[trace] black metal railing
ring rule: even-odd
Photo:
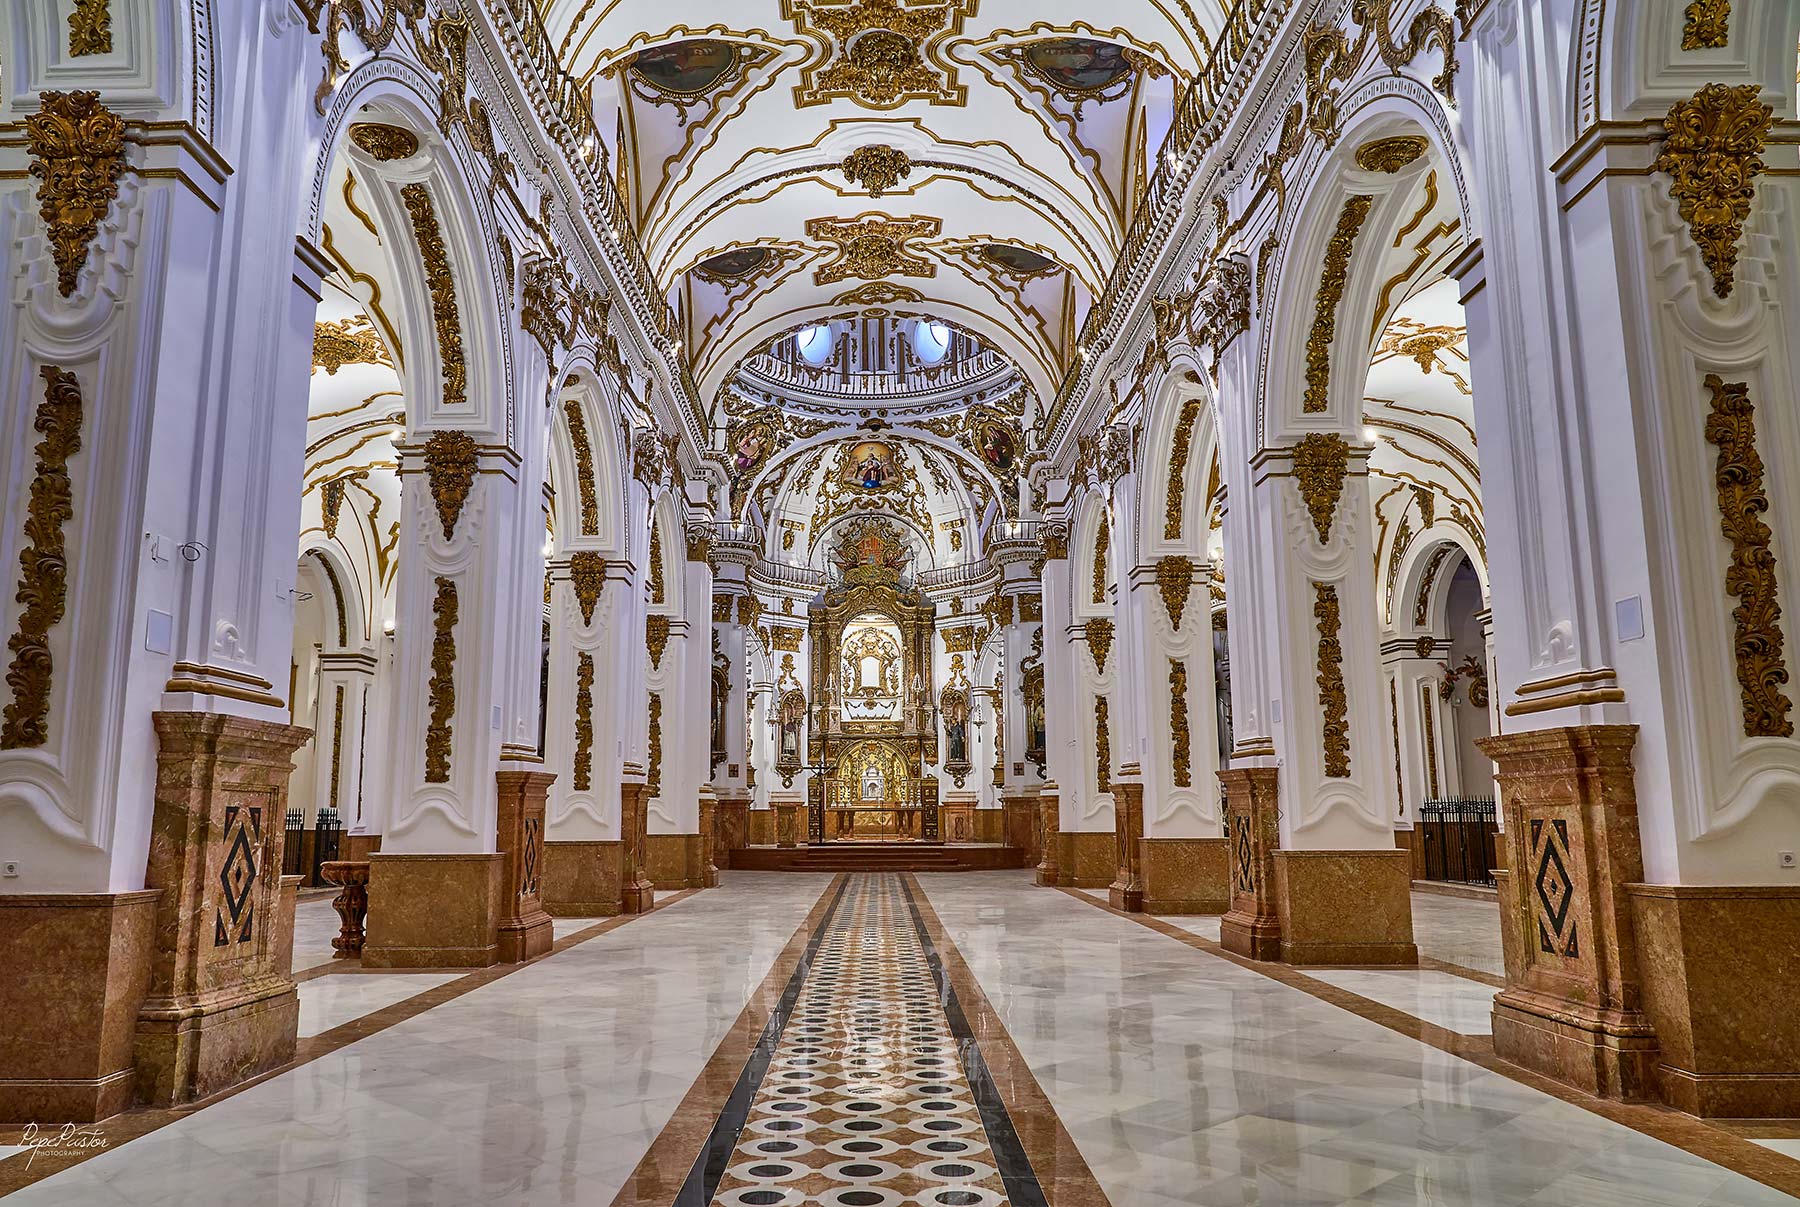
[[[305,830],[303,811],[297,807],[291,807],[286,810],[284,840],[282,850],[282,875],[299,875],[303,872],[305,855],[303,837]]]
[[[1493,872],[1496,862],[1497,820],[1494,798],[1461,797],[1423,802],[1416,825],[1421,850],[1424,880],[1491,886],[1496,884]]]
[[[319,875],[320,865],[338,858],[342,833],[340,816],[337,810],[330,807],[320,809],[312,827],[306,826],[302,809],[290,806],[286,811],[284,840],[282,850],[282,875],[302,875],[304,885],[317,886],[325,883]]]
[[[337,860],[342,832],[338,811],[328,806],[319,810],[314,829],[314,840],[312,844],[308,883],[315,886],[326,884],[318,872],[323,863]]]

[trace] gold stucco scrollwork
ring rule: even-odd
[[[975,12],[977,0],[951,0],[947,3],[911,4],[890,0],[784,0],[783,10],[802,33],[820,35],[831,43],[830,54],[824,63],[804,69],[794,92],[796,108],[847,98],[866,108],[889,109],[912,100],[925,100],[933,104],[959,106],[965,104],[967,89],[957,81],[954,62],[926,51],[928,42],[960,32],[965,17]]]
[[[1311,432],[1294,446],[1293,465],[1300,494],[1310,514],[1321,545],[1328,543],[1338,505],[1344,486],[1348,463],[1349,446],[1339,435]]]
[[[1183,504],[1185,493],[1185,473],[1190,458],[1193,429],[1203,403],[1196,397],[1184,403],[1178,420],[1169,468],[1169,476],[1165,499],[1165,522],[1164,537],[1168,540],[1180,540],[1183,528]]]
[[[422,182],[402,186],[401,196],[409,215],[420,252],[439,346],[443,407],[463,407],[466,403],[466,368],[455,284],[447,250],[429,190]]]
[[[1346,286],[1349,264],[1357,237],[1372,207],[1372,196],[1353,195],[1346,199],[1326,248],[1324,267],[1315,300],[1315,316],[1306,344],[1306,386],[1301,408],[1304,413],[1322,413],[1328,409],[1330,349],[1335,336],[1338,309]]]
[[[1100,618],[1086,622],[1084,628],[1085,636],[1092,654],[1098,674],[1104,674],[1114,636],[1114,626],[1111,620]]]
[[[432,674],[428,682],[430,718],[425,734],[425,782],[440,783],[449,782],[451,763],[452,723],[455,707],[455,680],[456,645],[454,631],[458,620],[459,604],[456,582],[448,577],[436,576],[435,581],[436,592],[433,604],[434,632],[431,659]]]
[[[660,604],[666,602],[666,582],[661,537],[660,525],[652,522],[649,550],[649,570],[651,602]]]
[[[1111,791],[1111,762],[1108,697],[1100,695],[1095,698],[1096,740],[1095,746],[1097,777],[1097,790],[1102,793]]]
[[[20,551],[20,573],[15,599],[22,606],[17,629],[7,643],[13,657],[5,678],[13,694],[0,727],[0,748],[40,747],[47,741],[53,666],[48,640],[50,629],[63,618],[68,594],[63,527],[75,512],[68,463],[81,448],[82,400],[79,383],[71,371],[44,365],[45,396],[36,411],[32,426],[43,437],[35,447],[36,467],[29,493],[24,531],[27,542]]]
[[[648,764],[645,797],[652,798],[660,796],[662,767],[662,737],[661,728],[662,702],[660,694],[650,693],[648,700]]]
[[[836,246],[837,255],[814,270],[814,282],[822,286],[853,278],[871,282],[892,276],[927,278],[936,276],[937,265],[908,248],[910,240],[937,237],[942,231],[942,220],[936,217],[887,218],[877,215],[857,219],[815,218],[807,220],[805,230],[808,237]]]
[[[570,578],[582,616],[584,625],[592,625],[595,610],[605,582],[605,568],[604,561],[600,554],[591,550],[582,550],[572,554],[570,558]]]
[[[69,54],[73,57],[112,53],[113,48],[110,0],[76,0],[68,18],[69,38]]]
[[[1173,739],[1172,764],[1174,783],[1176,787],[1191,787],[1191,738],[1188,714],[1187,691],[1187,671],[1183,660],[1171,660],[1169,673],[1170,695],[1170,722]]]
[[[25,118],[27,148],[31,158],[30,173],[40,181],[37,197],[57,268],[60,293],[66,298],[74,293],[79,273],[86,263],[89,247],[117,195],[118,177],[124,169],[124,119],[106,108],[95,91],[41,92],[41,109]]]
[[[1734,286],[1739,241],[1755,194],[1754,178],[1765,169],[1761,155],[1773,123],[1773,107],[1760,102],[1757,85],[1729,86],[1715,83],[1706,85],[1691,98],[1672,105],[1665,120],[1665,142],[1652,168],[1671,177],[1670,191],[1712,277],[1714,293],[1721,298],[1729,297]]]
[[[1041,543],[1043,550],[1043,557],[1047,560],[1065,560],[1068,555],[1068,536],[1066,528],[1060,524],[1048,523],[1042,529]]]
[[[1191,559],[1185,556],[1176,555],[1162,557],[1157,564],[1156,581],[1173,627],[1177,632],[1180,628],[1191,590],[1194,565]]]
[[[1350,774],[1350,755],[1348,730],[1346,689],[1342,671],[1342,649],[1339,635],[1341,623],[1339,598],[1334,585],[1314,582],[1315,600],[1314,612],[1318,635],[1316,680],[1322,717],[1322,747],[1326,776],[1346,779]]]
[[[651,660],[653,669],[660,669],[660,663],[671,635],[671,618],[665,614],[652,614],[646,617],[646,648]]]
[[[1731,0],[1693,0],[1685,8],[1685,20],[1681,45],[1682,50],[1713,49],[1723,48],[1727,45]]]
[[[424,446],[425,468],[445,541],[453,539],[459,517],[472,489],[477,470],[479,454],[474,438],[468,432],[441,430],[429,437]]]
[[[1756,447],[1754,407],[1748,396],[1748,383],[1726,383],[1716,374],[1708,374],[1703,381],[1711,396],[1711,410],[1705,422],[1705,439],[1718,449],[1715,480],[1722,532],[1732,547],[1724,588],[1739,601],[1734,611],[1736,673],[1740,687],[1744,736],[1792,736],[1795,727],[1787,715],[1793,705],[1781,688],[1790,680],[1784,659],[1775,558],[1771,549],[1772,531],[1760,517],[1770,506],[1764,485],[1764,466]]]
[[[578,654],[575,703],[575,737],[576,743],[573,766],[573,787],[575,791],[587,791],[591,790],[593,730],[593,695],[592,690],[595,674],[595,663],[591,653],[584,651]]]
[[[910,158],[906,153],[886,144],[871,144],[852,151],[842,162],[841,169],[847,179],[866,188],[872,198],[879,198],[886,192],[896,187],[900,181],[910,175],[913,166]]]
[[[1107,563],[1110,546],[1110,528],[1103,518],[1096,535],[1092,573],[1092,589],[1091,602],[1098,604],[1104,603],[1108,577]]]
[[[583,411],[578,399],[569,399],[564,401],[564,410],[576,462],[576,472],[581,514],[581,530],[584,535],[598,534],[598,507],[593,458]]]
[[[1394,174],[1416,161],[1425,153],[1429,145],[1425,137],[1414,135],[1399,135],[1375,139],[1357,148],[1355,158],[1358,166],[1365,170]]]
[[[349,127],[348,136],[353,144],[377,161],[388,162],[409,158],[418,153],[420,146],[417,136],[406,128],[384,123],[370,122],[357,122]]]

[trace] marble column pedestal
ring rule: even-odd
[[[1412,930],[1410,853],[1398,850],[1281,850],[1272,853],[1281,961],[1295,965],[1417,965],[1418,957]]]
[[[1278,815],[1278,770],[1270,767],[1224,768],[1217,773],[1224,789],[1230,864],[1230,907],[1221,920],[1221,946],[1233,953],[1250,959],[1273,960],[1281,956],[1281,924],[1277,904],[1273,856],[1279,844]]]
[[[545,810],[548,792],[555,779],[554,773],[503,769],[496,773],[498,800],[496,844],[502,856],[500,909],[496,945],[498,962],[517,963],[546,953],[553,944],[553,922],[540,901]]]
[[[773,804],[776,820],[776,846],[782,848],[794,848],[802,842],[801,803],[793,801],[778,801]]]
[[[621,912],[628,914],[644,913],[651,909],[654,898],[654,883],[648,873],[648,852],[646,783],[626,781],[621,787],[622,854],[621,873]]]
[[[706,887],[704,865],[704,835],[696,833],[653,833],[646,836],[647,860],[644,874],[655,887],[666,892]]]
[[[159,712],[152,715],[159,743],[153,826],[145,886],[159,890],[148,987],[137,1015],[135,1053],[138,1101],[159,1106],[178,1105],[213,1095],[289,1061],[297,1048],[298,1000],[291,973],[296,877],[281,877],[284,823],[293,753],[310,735],[306,729],[221,714]]]
[[[1113,787],[1115,821],[1114,844],[1115,875],[1108,889],[1109,902],[1113,908],[1129,912],[1141,912],[1144,907],[1144,891],[1142,875],[1141,844],[1143,833],[1143,785],[1137,781],[1117,781]]]
[[[1144,911],[1157,914],[1223,914],[1230,906],[1230,858],[1228,841],[1221,837],[1148,837],[1140,840]]]
[[[719,868],[731,867],[732,854],[750,845],[750,800],[746,797],[720,797],[715,811],[713,863]]]
[[[364,968],[481,968],[499,962],[498,929],[502,913],[503,854],[499,853],[403,853],[377,852],[370,857],[368,896],[369,907],[363,956]]]
[[[1028,867],[1037,864],[1041,858],[1041,847],[1039,839],[1040,820],[1037,799],[1032,794],[1011,794],[1003,797],[1004,843],[1022,852],[1024,862]]]
[[[1035,874],[1035,882],[1041,886],[1055,886],[1060,882],[1060,793],[1053,782],[1047,782],[1040,790],[1038,801],[1038,841],[1040,857]]]
[[[553,917],[611,917],[621,912],[621,891],[622,843],[616,840],[572,841],[551,840],[544,843],[544,867],[539,894],[545,911]]]

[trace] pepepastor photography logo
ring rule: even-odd
[[[39,1156],[56,1157],[76,1155],[90,1155],[109,1146],[109,1141],[99,1126],[68,1123],[52,1127],[43,1127],[34,1122],[24,1125],[17,1147],[26,1150],[25,1169]]]

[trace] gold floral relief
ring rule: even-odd
[[[650,563],[649,570],[651,597],[651,602],[659,604],[666,602],[666,584],[660,525],[653,521],[650,536],[649,559]]]
[[[940,218],[915,216],[896,220],[876,215],[856,219],[814,218],[807,221],[804,229],[810,238],[835,246],[836,255],[813,270],[815,284],[826,285],[852,278],[873,282],[891,276],[934,278],[937,266],[907,246],[911,240],[937,237],[943,228]]]
[[[1322,747],[1326,776],[1344,779],[1351,774],[1346,691],[1342,669],[1341,624],[1339,598],[1335,585],[1314,582],[1315,600],[1314,612],[1318,635],[1316,682],[1322,717]]]
[[[80,451],[83,403],[79,383],[72,371],[46,365],[40,369],[46,394],[36,411],[32,426],[42,437],[35,448],[36,464],[27,504],[19,579],[14,600],[23,606],[7,646],[13,656],[5,679],[13,694],[0,727],[0,749],[42,746],[47,740],[53,672],[49,633],[65,614],[68,582],[64,527],[74,513],[69,461]]]
[[[315,327],[312,363],[315,368],[324,368],[328,376],[334,376],[346,364],[365,364],[392,367],[392,362],[383,343],[366,316],[356,315],[343,320],[316,322]]]
[[[1693,0],[1685,8],[1685,20],[1681,45],[1682,50],[1719,49],[1727,46],[1731,8],[1731,0]]]
[[[1114,636],[1114,626],[1111,620],[1101,618],[1088,621],[1084,627],[1084,634],[1095,662],[1097,673],[1104,675]]]
[[[1165,502],[1165,540],[1177,540],[1181,539],[1184,522],[1183,511],[1186,469],[1190,459],[1192,434],[1202,406],[1201,399],[1195,398],[1184,403],[1178,420],[1170,463]]]
[[[476,442],[470,434],[462,431],[440,430],[432,434],[424,444],[424,465],[445,541],[452,540],[460,514],[472,490],[479,458]]]
[[[1174,630],[1179,631],[1184,617],[1193,582],[1194,562],[1185,556],[1165,556],[1158,561],[1156,572],[1156,581]]]
[[[27,149],[31,159],[30,174],[39,179],[37,197],[57,268],[60,294],[71,297],[92,243],[117,194],[119,176],[124,170],[125,129],[123,118],[103,106],[96,91],[41,92],[41,109],[25,119]]]
[[[824,39],[830,49],[824,62],[803,69],[801,82],[793,89],[797,109],[845,97],[866,108],[891,109],[910,101],[923,100],[932,104],[960,106],[966,102],[967,88],[958,82],[956,66],[935,52],[931,43],[960,32],[965,17],[973,13],[979,0],[955,0],[934,4],[903,4],[893,0],[852,0],[847,4],[823,0],[784,0],[782,16],[795,21],[798,31]]]
[[[564,411],[575,456],[581,516],[581,531],[585,536],[598,534],[598,507],[593,458],[583,411],[579,400],[569,399],[564,401]]]
[[[348,136],[353,144],[378,162],[390,162],[409,158],[418,153],[420,146],[418,138],[412,131],[400,126],[374,122],[357,122],[349,127]]]
[[[1095,698],[1097,790],[1102,793],[1111,791],[1111,759],[1109,721],[1109,702],[1106,696],[1100,695]]]
[[[572,780],[574,791],[590,791],[592,778],[593,716],[593,695],[592,690],[595,674],[595,663],[591,653],[583,651],[578,654],[575,703],[575,746]]]
[[[652,663],[652,669],[660,669],[660,664],[671,635],[671,618],[665,614],[652,614],[646,617],[646,648]]]
[[[570,579],[581,612],[584,625],[592,625],[595,610],[604,586],[606,576],[604,560],[599,553],[591,550],[580,550],[570,556]]]
[[[422,182],[402,186],[401,196],[409,215],[420,252],[439,346],[443,406],[449,408],[466,406],[466,366],[455,284],[448,253],[429,190]]]
[[[1718,374],[1708,374],[1703,382],[1711,397],[1711,409],[1705,423],[1705,437],[1718,451],[1714,478],[1722,531],[1732,547],[1724,588],[1739,601],[1734,611],[1736,673],[1740,687],[1743,730],[1746,737],[1790,737],[1795,730],[1788,713],[1793,705],[1782,689],[1790,680],[1783,656],[1784,637],[1779,623],[1781,614],[1771,530],[1761,517],[1770,505],[1764,484],[1764,465],[1756,447],[1755,415],[1746,383],[1725,383]]]
[[[108,54],[113,51],[110,0],[75,0],[68,19],[70,57],[81,57],[99,54]]]
[[[425,781],[431,783],[449,782],[451,766],[452,728],[456,697],[454,675],[456,658],[455,627],[458,621],[459,605],[457,586],[451,578],[438,575],[435,579],[436,592],[433,604],[434,632],[431,659],[432,674],[428,682],[430,717],[425,734]]]
[[[662,702],[660,694],[650,693],[648,700],[648,765],[645,798],[652,798],[660,796],[662,767],[662,737],[661,728]]]
[[[1170,698],[1170,721],[1173,740],[1172,767],[1175,787],[1192,787],[1191,760],[1191,737],[1189,724],[1187,694],[1187,672],[1184,661],[1171,659],[1169,672]]]
[[[1092,574],[1092,602],[1098,604],[1105,603],[1105,594],[1108,583],[1108,556],[1110,548],[1110,527],[1103,518],[1096,535]]]
[[[872,198],[878,198],[895,187],[912,172],[913,163],[907,154],[887,144],[872,144],[855,149],[842,162],[841,169],[849,183],[862,185]]]
[[[1338,310],[1347,282],[1349,264],[1357,237],[1372,208],[1372,196],[1354,195],[1346,199],[1326,248],[1324,267],[1315,300],[1315,317],[1307,340],[1305,353],[1306,385],[1301,408],[1304,413],[1323,413],[1329,407],[1329,370],[1331,345],[1335,337]]]
[[[1755,193],[1754,178],[1764,170],[1762,155],[1773,121],[1773,107],[1761,102],[1757,85],[1729,86],[1715,83],[1706,85],[1691,98],[1672,105],[1665,120],[1666,140],[1652,168],[1671,177],[1670,191],[1712,277],[1714,293],[1721,298],[1729,297],[1734,287],[1739,242]]]
[[[1328,543],[1347,474],[1349,445],[1337,434],[1310,433],[1294,446],[1293,465],[1300,494],[1310,514],[1321,545]]]

